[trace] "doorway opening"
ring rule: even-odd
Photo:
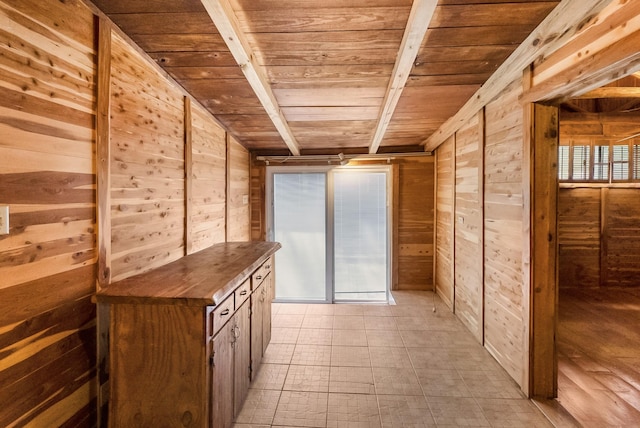
[[[280,242],[283,246],[276,256],[278,267],[275,301],[300,302],[365,302],[386,303],[389,297],[391,248],[391,168],[387,166],[345,167],[267,167],[267,233],[268,239]]]
[[[558,152],[559,179],[557,216],[558,236],[558,332],[557,347],[558,373],[558,402],[584,426],[629,426],[640,420],[640,407],[637,399],[640,395],[640,285],[640,158],[640,97],[628,95],[639,93],[640,75],[627,76],[579,98],[564,102],[560,107],[560,138]]]

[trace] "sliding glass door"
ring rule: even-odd
[[[273,174],[273,197],[272,201],[273,225],[273,240],[282,243],[282,249],[277,252],[276,299],[296,301],[327,301],[326,260],[327,253],[326,240],[326,172],[310,173],[281,173]]]
[[[277,254],[276,301],[356,301],[387,302],[390,274],[390,226],[390,167],[364,168],[299,168],[268,168],[267,178],[269,201],[268,208],[269,238],[282,243],[282,248]]]

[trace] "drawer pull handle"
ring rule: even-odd
[[[240,293],[241,296],[243,296],[247,294],[247,290],[242,290]]]
[[[257,277],[256,275],[256,280],[261,280],[262,278],[261,274],[260,276],[259,274]]]
[[[230,311],[229,310],[228,308],[226,309],[220,313],[220,316],[224,316],[228,315]]]

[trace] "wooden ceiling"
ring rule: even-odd
[[[515,49],[560,1],[512,0],[165,0],[93,0],[103,12],[203,105],[247,148],[258,151],[288,150],[292,153],[344,153],[423,150],[423,142],[448,119],[459,110]]]

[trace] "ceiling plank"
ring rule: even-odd
[[[300,156],[299,146],[288,125],[268,82],[267,77],[256,61],[255,56],[239,26],[237,19],[231,6],[227,0],[201,0],[205,8],[228,47],[272,121],[288,148],[294,156]]]
[[[374,136],[369,148],[369,153],[374,154],[378,151],[380,145],[406,83],[434,13],[437,5],[437,0],[415,0],[413,3],[398,55],[385,97]]]
[[[631,98],[640,97],[640,87],[602,87],[590,91],[583,94],[575,98],[586,99],[609,98]]]
[[[538,58],[543,57],[559,48],[584,28],[588,17],[592,17],[608,5],[613,0],[563,0],[527,38],[455,115],[450,118],[435,132],[423,142],[426,151],[432,151],[445,141],[463,124],[472,117],[485,105],[492,100],[508,85],[520,77],[524,69]]]

